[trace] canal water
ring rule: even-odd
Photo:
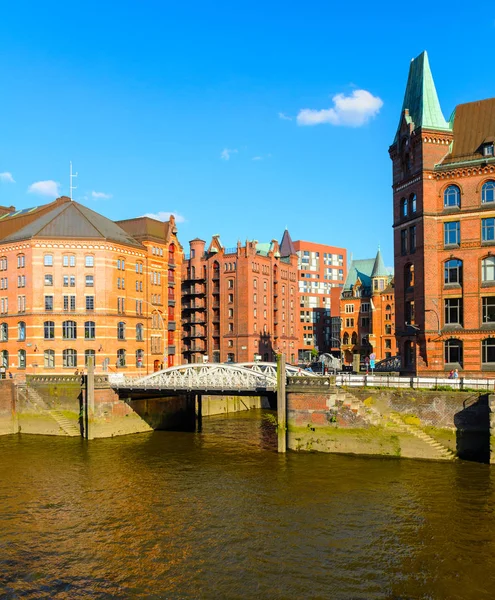
[[[204,419],[202,433],[175,433],[161,432],[95,441],[89,444],[81,440],[33,436],[0,437],[0,598],[57,599],[93,598],[332,599],[491,599],[495,597],[495,467],[465,462],[447,463],[302,453],[277,454],[273,427],[265,413],[255,412]]]

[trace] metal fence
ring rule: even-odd
[[[336,376],[336,384],[340,386],[351,387],[369,387],[392,388],[433,389],[444,389],[458,391],[466,390],[495,391],[495,379],[470,379],[461,377],[456,379],[428,377],[403,377],[397,376],[348,374],[344,373]]]

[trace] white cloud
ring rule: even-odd
[[[15,181],[11,173],[9,172],[2,172],[4,173],[0,173],[0,182],[11,183],[15,183]]]
[[[176,223],[182,223],[186,221],[185,217],[174,211],[170,212],[160,211],[156,213],[147,213],[141,216],[148,217],[161,221],[168,221],[172,214],[175,218]]]
[[[230,158],[231,154],[235,154],[239,152],[238,151],[237,149],[233,149],[225,148],[221,153],[220,157],[224,160],[230,160]]]
[[[328,109],[317,110],[313,109],[304,109],[300,110],[297,116],[297,124],[303,126],[308,126],[326,123],[338,126],[360,127],[377,115],[383,105],[383,101],[378,97],[365,90],[354,90],[350,95],[338,94],[333,97],[334,106]]]
[[[101,192],[92,191],[91,194],[92,198],[95,199],[108,199],[112,198],[112,194]]]
[[[292,121],[293,119],[293,118],[281,112],[279,112],[278,115],[280,119],[285,120]]]
[[[254,161],[258,161],[263,160],[263,157],[259,156],[255,156],[251,159]]]
[[[46,180],[44,181],[39,181],[32,184],[28,187],[28,192],[40,195],[52,197],[57,198],[60,194],[60,184],[52,180]]]

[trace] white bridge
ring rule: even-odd
[[[112,387],[119,390],[140,391],[155,390],[179,392],[217,393],[230,393],[239,392],[248,393],[275,392],[277,387],[277,363],[261,362],[253,363],[200,363],[186,364],[165,369],[146,376],[128,377],[118,374],[109,374],[109,382]],[[286,365],[286,376],[316,377],[314,374],[290,365]]]

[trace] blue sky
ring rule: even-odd
[[[115,220],[150,213],[178,214],[179,236],[186,248],[189,239],[220,233],[225,246],[234,246],[238,239],[279,240],[286,225],[293,238],[344,246],[358,259],[374,255],[380,242],[387,264],[393,264],[391,189],[391,164],[387,153],[398,122],[410,59],[427,49],[443,111],[447,119],[456,104],[495,95],[495,84],[481,52],[495,33],[495,10],[488,4],[481,10],[469,10],[464,3],[418,1],[401,9],[393,2],[311,3],[249,1],[204,3],[145,0],[138,2],[26,2],[18,0],[3,9],[0,24],[0,58],[2,69],[0,144],[0,204],[22,208],[49,202],[57,191],[68,195],[70,159],[78,173],[74,198]]]

